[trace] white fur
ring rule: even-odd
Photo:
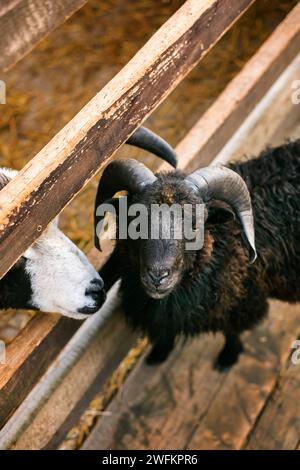
[[[85,295],[86,290],[93,279],[100,279],[98,274],[85,256],[58,228],[56,222],[52,222],[46,231],[37,242],[24,253],[24,257],[27,259],[26,266],[26,270],[30,277],[33,292],[31,304],[43,311],[52,312],[58,312],[66,316],[81,319],[86,318],[88,315],[77,313],[77,309],[85,307],[95,307],[95,302],[92,298]]]
[[[26,270],[30,278],[33,293],[31,301],[32,305],[43,311],[50,312],[58,312],[66,316],[78,319],[83,319],[89,316],[76,311],[84,307],[97,307],[92,297],[85,294],[90,285],[92,280],[101,278],[86,257],[58,228],[58,218],[56,218],[42,235],[23,255],[26,260]],[[0,168],[0,172],[11,179],[18,173],[13,170]]]
[[[1,167],[0,169],[0,173],[7,177],[7,178],[11,179],[15,177],[19,171],[8,168]]]

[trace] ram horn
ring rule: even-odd
[[[253,216],[250,193],[245,182],[239,174],[229,168],[222,166],[211,166],[197,170],[186,178],[187,182],[192,185],[201,196],[204,202],[213,199],[218,199],[227,203],[235,210],[239,217],[243,227],[244,232],[251,248],[251,262],[255,261],[257,255],[255,245],[254,223]]]
[[[125,160],[115,160],[108,164],[103,173],[98,186],[95,202],[94,215],[94,239],[96,248],[100,249],[99,241],[96,230],[97,225],[101,222],[104,216],[97,216],[97,211],[98,207],[107,202],[119,191],[126,191],[129,193],[139,193],[148,185],[153,183],[157,179],[153,172],[140,162],[132,159],[127,159]]]
[[[176,169],[177,163],[177,157],[175,152],[171,146],[163,139],[148,129],[144,127],[139,127],[134,133],[127,141],[126,143],[130,145],[135,146],[148,151],[152,153],[166,161]]]

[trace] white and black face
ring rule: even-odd
[[[72,318],[83,319],[99,310],[105,300],[105,294],[103,282],[99,275],[82,252],[60,231],[55,219],[40,238],[26,251],[21,259],[16,264],[0,281],[0,309],[11,308],[32,308],[48,312],[57,312]],[[4,183],[15,175],[14,171],[0,169],[0,189],[1,187],[1,178]]]

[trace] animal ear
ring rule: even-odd
[[[235,220],[236,216],[232,209],[226,203],[213,201],[215,202],[208,203],[207,206],[208,215],[206,220],[206,224],[214,225],[217,224],[222,224]]]

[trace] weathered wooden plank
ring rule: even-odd
[[[107,324],[101,329],[101,335],[95,338],[76,366],[72,368],[62,383],[51,395],[48,401],[33,420],[29,428],[19,439],[13,449],[40,449],[45,447],[54,448],[64,437],[68,430],[77,423],[77,416],[83,411],[95,394],[95,390],[101,389],[106,381],[112,374],[126,355],[136,340],[136,334],[129,330],[118,311]]]
[[[216,396],[208,413],[201,421],[200,425],[195,428],[193,436],[188,444],[187,448],[234,449],[241,449],[249,433],[255,424],[256,420],[273,390],[276,384],[281,367],[285,365],[290,355],[292,342],[296,339],[300,330],[299,326],[300,312],[299,307],[272,301],[272,324],[262,331],[260,336],[253,335],[248,345],[248,356],[242,358],[241,369],[235,368],[227,379],[226,384]],[[226,402],[226,413],[223,409]],[[266,353],[268,360],[264,361]]]
[[[188,0],[158,31],[125,67],[80,112],[0,193],[0,279],[30,244],[37,239],[50,221],[80,190],[92,177],[101,166],[155,108],[174,88],[250,5],[254,0],[207,0],[200,2],[196,0]]]
[[[34,318],[15,340],[7,348],[6,365],[0,365],[0,429],[4,424],[16,408],[26,396],[40,377],[47,369],[49,365],[55,358],[59,351],[58,347],[62,348],[79,327],[81,323],[70,319],[64,318],[58,321],[58,315],[51,315],[50,318]],[[43,332],[43,325],[45,329]]]
[[[293,365],[289,359],[288,369],[282,374],[274,392],[258,420],[255,424],[255,427],[249,438],[246,448],[260,450],[264,449],[271,450],[293,450],[297,448],[300,441],[300,365]]]
[[[16,409],[64,346],[80,326],[82,322],[66,318],[61,318],[60,315],[52,314],[40,314],[32,319],[12,343],[7,346],[6,357],[6,364],[0,364],[0,428],[4,425],[12,412]],[[92,249],[89,254],[88,257],[98,270],[104,258],[99,255],[96,249]]]
[[[298,79],[300,71],[300,52],[297,56],[267,93],[249,117],[234,135],[217,155],[216,162],[220,163],[228,161],[228,157],[231,161],[239,159],[245,155],[258,155],[264,148],[264,142],[271,142],[273,146],[281,145],[282,141],[282,136],[288,136],[293,139],[299,138],[299,133],[295,124],[299,118],[299,107],[292,104],[291,97],[291,86],[293,82]],[[283,119],[282,110],[288,110]],[[264,115],[263,119],[256,119],[260,115]]]
[[[24,0],[3,0],[1,1],[0,10],[0,16],[2,16],[12,9],[13,8],[14,8]]]
[[[232,80],[215,102],[194,126],[181,142],[177,149],[179,155],[186,155],[196,163],[201,160],[203,167],[211,162],[211,155],[215,156],[234,133],[246,117],[254,108],[262,97],[300,50],[300,4],[298,4],[279,25],[237,76]]]
[[[116,398],[108,408],[108,413],[100,419],[94,430],[85,442],[83,449],[236,449],[240,448],[273,388],[281,365],[285,363],[289,355],[291,342],[295,339],[299,330],[300,309],[278,302],[272,302],[270,319],[253,332],[245,336],[246,352],[241,356],[238,364],[227,374],[220,374],[212,369],[212,364],[222,344],[221,338],[205,336],[201,339],[195,340],[183,349],[177,348],[166,363],[158,367],[147,367],[142,359]]]
[[[6,71],[33,49],[37,44],[41,40],[73,14],[87,2],[87,0],[57,0],[53,1],[33,0],[2,0],[0,7],[0,29],[1,33],[0,50],[0,72]]]

